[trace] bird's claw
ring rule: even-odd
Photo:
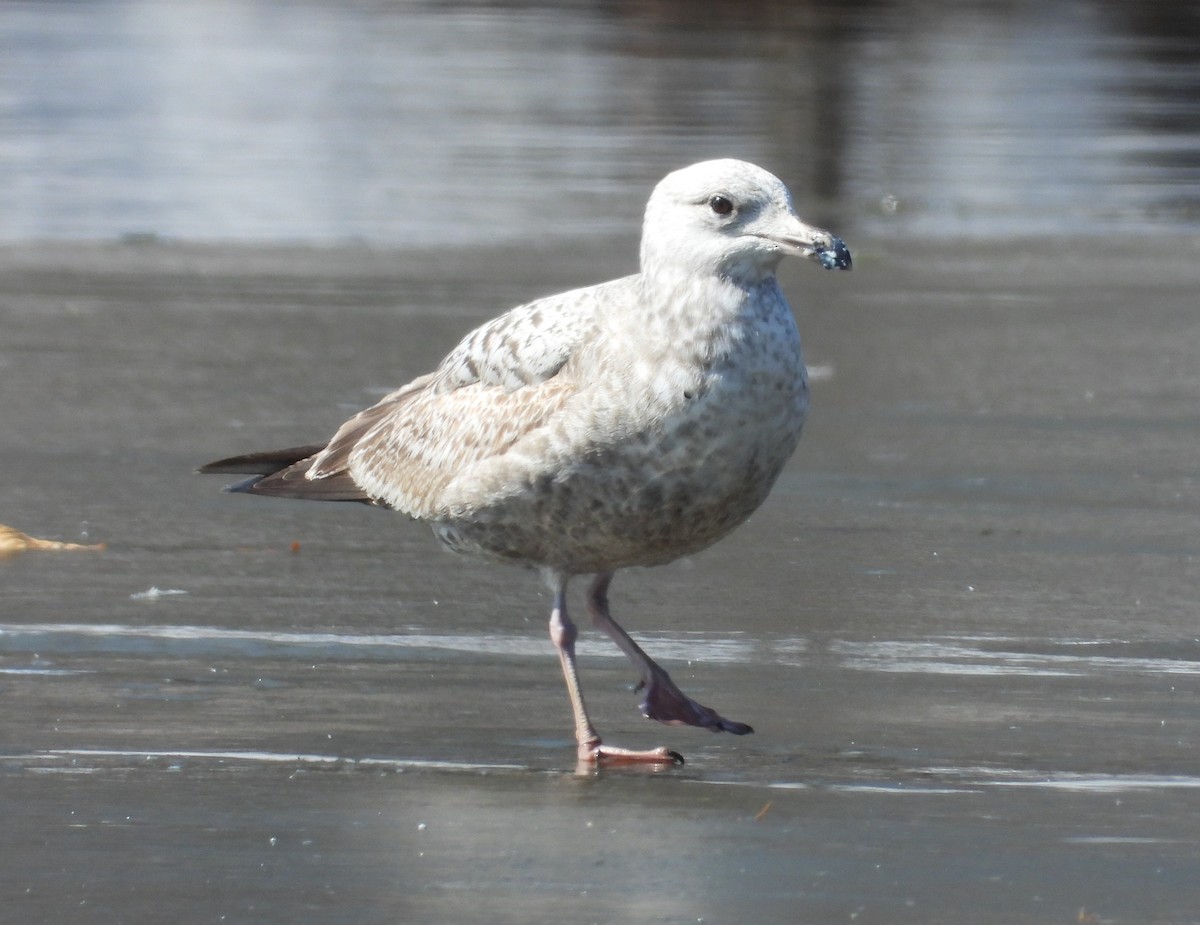
[[[583,768],[613,764],[668,765],[682,766],[686,761],[679,752],[664,747],[648,750],[634,750],[604,745],[597,740],[579,746],[579,767]]]

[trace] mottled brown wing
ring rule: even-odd
[[[418,378],[346,421],[325,447],[303,447],[301,456],[286,450],[252,454],[211,463],[201,471],[258,474],[230,490],[273,496],[321,500],[355,500],[392,506],[418,517],[429,516],[442,502],[438,492],[472,465],[498,455],[549,420],[575,388],[572,383],[560,379],[560,373],[581,344],[595,336],[597,306],[633,298],[634,277],[560,294],[519,306],[470,332],[432,373]]]
[[[306,477],[315,480],[321,480],[347,473],[349,455],[369,432],[391,417],[404,414],[403,408],[417,396],[429,388],[436,378],[436,373],[420,377],[391,393],[374,405],[358,413],[341,425],[328,444],[315,455],[306,471]]]
[[[476,383],[443,393],[428,390],[415,395],[381,420],[361,438],[349,455],[349,470],[355,483],[370,495],[416,518],[434,517],[455,503],[442,492],[450,482],[468,475],[472,466],[505,454],[516,443],[546,425],[577,390],[571,377],[559,377],[512,391]]]

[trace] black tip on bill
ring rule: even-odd
[[[816,256],[821,266],[828,270],[850,270],[852,266],[851,254],[843,240],[837,237],[831,237],[830,243],[819,250]]]

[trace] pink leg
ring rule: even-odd
[[[602,745],[601,739],[589,718],[578,678],[575,653],[576,627],[567,614],[565,598],[567,576],[553,575],[550,582],[554,593],[554,606],[550,620],[550,636],[558,652],[573,711],[579,765],[589,765],[601,762],[635,762],[661,764],[683,764],[682,756],[663,747],[645,751],[637,751]]]
[[[616,644],[630,659],[642,674],[638,689],[644,692],[641,708],[643,715],[667,724],[687,724],[740,735],[754,732],[749,725],[725,719],[713,710],[685,696],[662,668],[648,656],[610,615],[607,598],[607,590],[612,578],[612,573],[600,573],[594,580],[588,594],[588,610],[594,624],[608,634]]]

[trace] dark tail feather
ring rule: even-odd
[[[259,452],[225,458],[201,466],[197,471],[203,474],[247,474],[263,476],[270,475],[316,454],[324,449],[324,445],[307,445],[271,451]]]
[[[197,471],[204,474],[248,474],[253,477],[226,487],[226,491],[274,497],[327,501],[354,501],[371,504],[380,503],[362,491],[348,473],[343,472],[317,479],[305,478],[311,457],[323,450],[325,445],[309,445],[278,450],[253,453],[219,460],[201,466]]]

